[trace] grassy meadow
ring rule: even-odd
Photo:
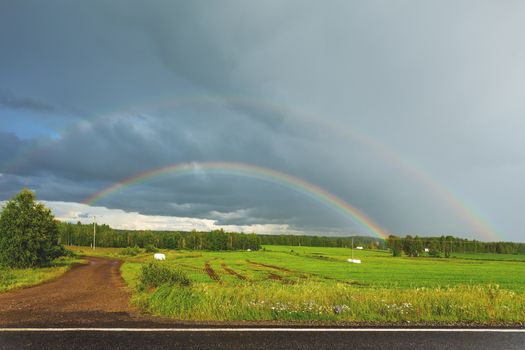
[[[0,268],[0,293],[19,288],[27,287],[38,284],[59,277],[73,266],[73,264],[83,262],[79,258],[63,257],[53,261],[49,267],[20,269]]]
[[[514,256],[473,254],[449,259],[424,257],[418,258],[393,258],[388,252],[372,250],[354,250],[354,258],[362,260],[362,264],[351,264],[346,261],[351,255],[351,250],[346,248],[293,247],[284,246],[266,246],[260,251],[209,252],[205,251],[163,251],[168,259],[159,264],[182,271],[192,280],[191,286],[163,285],[150,289],[140,285],[141,270],[145,263],[153,261],[153,253],[122,257],[119,249],[97,249],[94,254],[116,257],[126,260],[121,268],[123,276],[133,292],[133,303],[150,313],[182,320],[209,321],[268,321],[318,323],[417,324],[525,324],[525,262],[521,261],[522,256]],[[91,253],[90,249],[84,249],[84,253]]]

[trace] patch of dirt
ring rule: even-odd
[[[288,284],[292,285],[296,283],[295,282],[291,280],[285,279],[281,276],[277,274],[273,273],[269,273],[268,278],[268,279],[273,280],[279,281],[280,282],[284,284]]]
[[[221,265],[225,272],[229,274],[230,275],[234,276],[241,280],[246,281],[247,279],[245,276],[237,272],[230,268],[224,263],[221,264]]]
[[[282,276],[272,273],[271,272],[268,276],[268,278],[273,280],[282,281]]]
[[[264,264],[255,262],[249,260],[245,260],[249,263],[255,266],[269,268],[285,272],[297,274],[297,277],[304,279],[308,279],[310,277],[306,274],[298,271],[294,271],[286,268],[273,265]],[[287,281],[291,283],[288,284],[295,284],[295,282],[287,280]]]
[[[285,272],[292,272],[292,271],[286,268],[273,265],[271,265],[260,263],[254,262],[249,260],[245,260],[249,263],[258,266],[260,266],[277,270]]]
[[[57,315],[86,314],[96,315],[101,314],[116,315],[120,318],[135,310],[130,308],[129,303],[130,294],[120,274],[121,261],[91,257],[87,257],[88,264],[75,266],[61,277],[42,284],[27,288],[15,290],[0,294],[0,326],[23,320],[30,321],[45,321],[49,319],[55,319]]]
[[[213,269],[210,265],[209,262],[206,262],[204,266],[204,270],[212,280],[216,281],[220,281],[220,277],[219,276]]]

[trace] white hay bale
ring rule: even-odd
[[[157,260],[166,260],[166,258],[165,254],[161,253],[155,253],[154,255],[154,259]]]
[[[361,260],[359,259],[348,259],[347,261],[350,263],[361,264]]]

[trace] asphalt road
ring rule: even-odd
[[[180,330],[174,331],[92,331],[16,331],[0,331],[0,349],[22,349],[26,348],[49,349],[205,349],[213,348],[218,349],[426,349],[473,349],[477,350],[490,349],[525,349],[525,332],[506,332],[502,333],[488,332],[434,331],[330,331],[326,332],[317,330],[299,331],[246,331],[234,330],[224,331]]]

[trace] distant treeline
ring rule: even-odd
[[[312,235],[258,235],[261,239],[262,244],[269,245],[309,246],[318,247],[347,247],[349,248],[353,246],[356,247],[360,246],[367,249],[387,249],[387,243],[385,240],[377,238],[365,236],[341,237],[318,236]]]
[[[525,243],[497,242],[482,242],[449,236],[433,237],[421,237],[408,235],[404,237],[391,236],[386,240],[365,236],[343,237],[335,237],[304,235],[261,235],[230,232],[219,230],[208,232],[201,232],[134,230],[122,230],[114,229],[107,225],[96,225],[96,245],[100,247],[144,247],[150,245],[163,249],[222,250],[260,250],[262,245],[278,245],[301,246],[330,247],[362,247],[366,249],[390,249],[395,257],[404,254],[410,256],[419,256],[425,254],[436,256],[450,256],[452,252],[471,253],[495,253],[518,254],[525,253]],[[82,246],[90,246],[93,241],[93,224],[88,224],[59,222],[59,237],[62,244]]]
[[[133,230],[122,230],[114,229],[107,225],[96,225],[96,245],[100,247],[143,247],[150,245],[163,249],[223,250],[234,250],[245,249],[258,250],[263,245],[313,246],[320,247],[351,247],[353,241],[354,246],[362,246],[368,249],[387,249],[386,241],[377,238],[360,236],[352,237],[334,237],[303,235],[262,235],[227,232],[220,230],[208,232],[200,232]],[[59,235],[61,244],[84,246],[90,246],[93,241],[93,224],[76,224],[59,222]]]
[[[439,257],[441,256],[448,257],[453,253],[486,253],[509,254],[525,254],[525,243],[501,242],[482,242],[475,240],[470,240],[451,236],[429,237],[421,237],[408,235],[402,238],[397,236],[391,235],[387,240],[388,247],[394,256],[399,256],[403,253],[408,256],[420,256],[424,254]]]
[[[143,248],[150,245],[163,249],[181,249],[204,250],[220,251],[221,250],[259,250],[261,246],[261,241],[260,237],[254,234],[249,234],[230,232],[226,232],[222,230],[217,230],[209,232],[198,232],[194,231],[190,232],[166,231],[134,230],[123,230],[113,229],[107,225],[96,225],[96,246],[101,247],[138,247]],[[82,246],[91,246],[93,242],[93,224],[83,224],[79,223],[75,224],[59,222],[59,237],[62,244]]]

